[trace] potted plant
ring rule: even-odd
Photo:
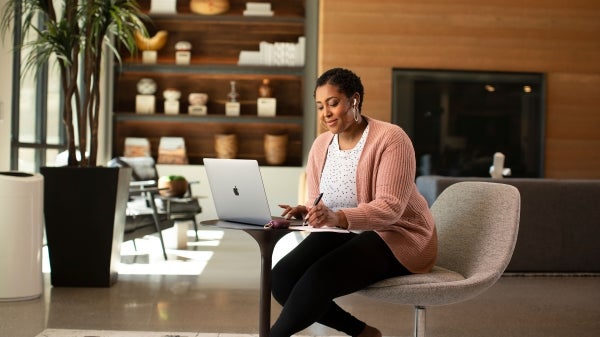
[[[169,175],[167,176],[162,176],[158,179],[157,186],[160,190],[161,189],[159,193],[163,196],[170,197],[174,197],[178,198],[182,197],[187,193],[188,189],[188,183],[185,177],[178,175]]]
[[[5,37],[13,22],[21,28],[23,39],[15,43],[18,49],[28,51],[24,60],[25,72],[37,69],[55,59],[52,65],[58,67],[63,98],[62,119],[65,128],[68,158],[66,167],[42,167],[41,172],[44,176],[44,205],[47,241],[50,255],[52,285],[92,286],[108,286],[116,281],[120,244],[122,240],[129,181],[131,174],[130,169],[101,167],[97,166],[98,146],[98,130],[101,117],[101,72],[104,54],[120,58],[118,51],[121,45],[131,52],[135,51],[135,32],[140,31],[147,35],[144,23],[146,17],[135,0],[9,0],[4,7],[0,27],[0,33]],[[37,27],[38,18],[44,18],[44,26]]]

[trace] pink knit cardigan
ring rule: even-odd
[[[415,182],[416,161],[413,146],[407,134],[396,125],[365,117],[369,124],[369,132],[356,172],[358,207],[342,209],[352,230],[375,230],[391,249],[396,258],[412,273],[424,273],[430,271],[435,262],[437,253],[437,237],[433,218],[426,201],[417,189]],[[319,184],[326,157],[328,147],[333,137],[332,133],[324,132],[315,139],[309,154],[306,170],[307,174],[308,202],[319,194]]]

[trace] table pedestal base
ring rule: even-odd
[[[261,255],[260,295],[259,306],[259,337],[270,337],[271,294],[271,282],[272,254],[276,243],[285,235],[293,231],[289,229],[266,229],[260,226],[247,225],[217,220],[211,220],[209,221],[203,221],[202,224],[216,226],[221,228],[243,230],[255,239],[259,247]]]

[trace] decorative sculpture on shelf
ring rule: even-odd
[[[214,134],[216,158],[232,159],[236,158],[238,150],[237,140],[237,136],[234,134]]]
[[[208,95],[205,93],[190,93],[188,96],[189,107],[188,108],[188,113],[191,115],[207,115],[207,106],[206,106],[208,99]]]
[[[136,96],[136,113],[141,114],[153,114],[155,111],[155,105],[156,99],[154,94],[157,90],[157,84],[153,79],[149,78],[143,78],[138,81],[136,86],[138,93]]]
[[[276,99],[272,97],[272,88],[270,85],[270,80],[266,78],[263,79],[258,91],[259,93],[259,97],[257,100],[257,112],[258,116],[265,116],[270,117],[275,116],[276,112]]]
[[[225,107],[225,111],[227,116],[239,116],[240,114],[240,104],[237,100],[239,96],[238,92],[236,90],[236,82],[231,80],[230,85],[230,91],[227,96],[229,100],[226,104]]]
[[[204,93],[190,93],[188,96],[188,100],[190,105],[197,106],[202,105],[206,105],[206,104],[208,100],[208,94]]]
[[[266,78],[262,80],[262,83],[260,87],[259,88],[259,97],[266,98],[268,98],[272,96],[272,89],[270,85],[270,80]]]
[[[168,32],[165,30],[160,30],[153,37],[144,36],[140,31],[136,31],[134,35],[136,44],[138,49],[142,50],[142,62],[146,64],[153,64],[157,62],[157,52],[164,47],[167,41],[168,37]]]
[[[164,113],[167,114],[179,114],[179,98],[181,97],[181,93],[178,89],[169,88],[163,91],[163,97],[165,98],[164,107]]]
[[[153,79],[149,78],[141,78],[137,83],[136,87],[139,94],[146,95],[153,95],[157,90],[157,85],[155,81]]]
[[[285,163],[286,159],[288,138],[288,134],[264,134],[264,143],[265,159],[268,164],[273,165],[280,165]]]
[[[190,10],[194,13],[206,15],[215,15],[222,14],[228,11],[230,6],[228,0],[190,0]]]
[[[175,47],[176,53],[175,58],[176,64],[183,65],[189,65],[191,62],[191,52],[192,46],[190,42],[186,41],[180,41],[175,44]]]
[[[237,98],[239,97],[239,94],[236,89],[236,82],[234,81],[230,81],[230,91],[228,94],[229,102],[237,102]]]

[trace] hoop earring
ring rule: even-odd
[[[359,122],[360,115],[356,106],[354,106],[352,107],[353,111],[353,116],[356,123],[360,123]]]

